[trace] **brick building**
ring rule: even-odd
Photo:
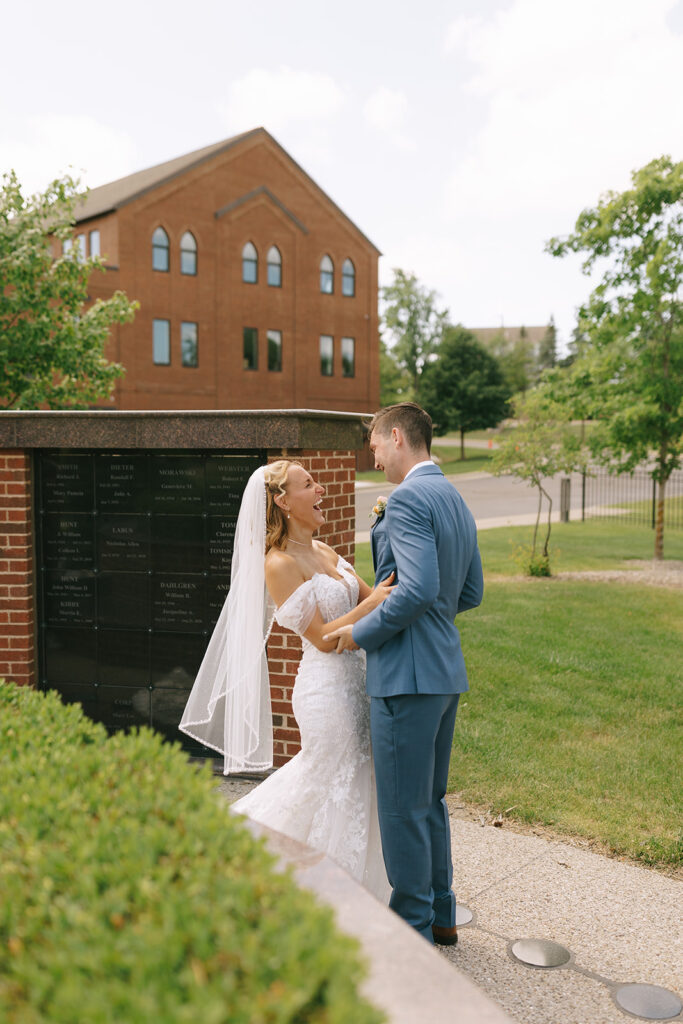
[[[102,254],[108,270],[91,278],[91,298],[108,297],[119,288],[141,304],[134,323],[114,327],[107,357],[124,365],[127,373],[116,385],[113,409],[206,409],[311,408],[358,412],[373,412],[379,405],[379,365],[377,264],[379,251],[266,131],[259,128],[91,190],[78,212],[75,242],[86,255]]]

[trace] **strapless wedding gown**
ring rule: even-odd
[[[276,622],[302,636],[303,652],[293,691],[292,704],[301,735],[301,751],[246,796],[233,804],[233,810],[327,854],[380,899],[388,900],[390,889],[382,859],[370,741],[369,703],[365,683],[365,653],[361,650],[341,653],[323,653],[303,637],[318,607],[324,621],[332,621],[357,606],[359,585],[350,565],[340,557],[337,566],[340,580],[319,572],[299,587],[276,611]]]

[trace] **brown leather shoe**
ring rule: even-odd
[[[432,932],[435,943],[442,945],[456,945],[458,940],[457,929],[455,926],[447,928],[435,925],[432,925]]]

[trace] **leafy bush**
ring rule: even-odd
[[[356,987],[362,973],[354,941],[335,932],[331,910],[317,906],[311,894],[301,891],[237,818],[231,817],[214,791],[209,768],[192,771],[182,753],[149,730],[108,738],[104,728],[87,720],[78,706],[63,706],[54,692],[44,695],[0,681],[0,1019],[9,1024],[109,1024],[170,1024],[201,1021],[205,1024],[306,1024],[376,1024],[382,1015],[358,997]]]

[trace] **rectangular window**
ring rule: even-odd
[[[333,337],[328,335],[320,335],[320,371],[322,376],[332,376],[334,371],[334,344]]]
[[[355,339],[351,337],[342,337],[341,342],[342,372],[342,377],[355,377]]]
[[[170,321],[165,319],[153,319],[153,362],[157,365],[170,365]]]
[[[282,332],[278,330],[268,330],[267,334],[268,352],[268,371],[281,372],[282,368]]]
[[[78,257],[80,261],[84,261],[87,255],[86,250],[86,234],[79,234],[76,238],[78,249]]]
[[[198,367],[198,325],[194,322],[181,322],[181,360],[182,366],[189,367]]]
[[[243,369],[248,370],[258,370],[258,332],[256,328],[250,327],[243,327]]]
[[[89,231],[89,248],[91,257],[96,257],[100,256],[100,231],[96,229]]]
[[[71,253],[73,248],[73,238],[68,238],[63,240],[62,245],[62,251],[63,255],[67,255]]]

